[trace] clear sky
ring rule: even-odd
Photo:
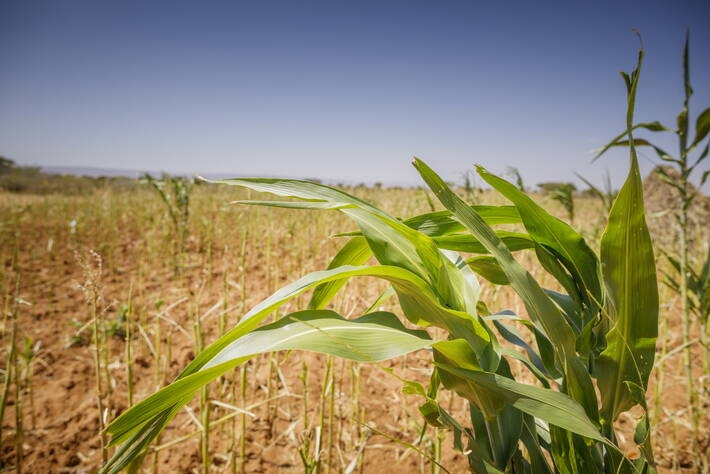
[[[0,154],[21,164],[159,170],[174,173],[260,175],[321,178],[332,182],[417,184],[419,180],[409,161],[416,154],[447,178],[455,181],[476,162],[498,173],[517,166],[527,185],[554,180],[574,181],[574,170],[599,183],[607,169],[618,186],[627,168],[626,153],[613,154],[590,165],[592,152],[624,128],[625,88],[617,72],[634,68],[639,43],[631,28],[640,30],[647,51],[638,100],[637,120],[659,120],[671,127],[682,102],[681,52],[686,28],[691,29],[691,79],[695,89],[693,117],[710,104],[710,0],[642,1],[280,1],[152,1],[0,0]],[[654,155],[646,151],[642,157],[645,172],[651,168]]]

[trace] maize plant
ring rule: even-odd
[[[630,145],[630,172],[610,211],[598,254],[572,226],[552,216],[519,188],[478,165],[477,175],[512,204],[501,206],[472,206],[464,202],[430,167],[415,157],[413,165],[445,209],[402,220],[367,202],[334,188],[311,182],[283,179],[237,178],[217,182],[289,198],[281,201],[247,201],[253,205],[342,212],[358,226],[325,270],[310,273],[276,291],[241,317],[239,323],[196,356],[174,382],[123,413],[107,427],[117,451],[101,472],[112,473],[138,463],[149,444],[201,387],[260,353],[294,349],[320,352],[360,362],[381,361],[414,351],[430,350],[432,367],[429,386],[409,384],[407,389],[422,396],[421,414],[429,424],[453,431],[454,446],[466,454],[471,473],[655,473],[645,399],[647,384],[654,361],[659,302],[653,248],[645,222],[642,187],[635,149]],[[397,297],[401,314],[377,310],[350,320],[326,308],[348,279],[361,277],[384,279]],[[621,413],[637,405],[644,414],[637,423],[634,439],[641,455],[629,460],[619,448],[613,423]],[[516,314],[502,308],[491,308],[480,298],[479,277],[513,289],[526,311]],[[557,290],[544,288],[519,261],[518,252],[532,252],[546,272],[558,282]],[[308,307],[268,324],[262,324],[275,309],[308,290],[313,290]],[[437,401],[442,390],[453,391],[470,405],[468,420],[458,420]],[[637,67],[628,78],[628,133],[631,137],[635,94],[642,57],[640,52]],[[535,384],[517,381],[510,366],[516,359],[535,377]],[[431,338],[429,327],[441,328],[447,336],[439,341]],[[519,224],[518,233],[498,228],[502,224]]]

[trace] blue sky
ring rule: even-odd
[[[631,28],[640,30],[647,53],[638,97],[637,120],[673,123],[682,101],[681,53],[686,27],[691,29],[691,79],[695,89],[693,117],[710,104],[710,1],[550,1],[454,2],[264,1],[29,1],[2,0],[0,10],[0,154],[23,164],[159,170],[178,173],[316,177],[333,182],[411,184],[420,182],[409,161],[416,154],[447,178],[456,181],[477,162],[500,174],[510,166],[517,167],[528,185],[554,180],[574,181],[575,170],[598,184],[607,169],[618,186],[626,173],[626,153],[614,153],[591,165],[592,152],[624,127],[625,88],[617,72],[634,68],[639,43]],[[653,154],[642,153],[644,171],[651,169]]]

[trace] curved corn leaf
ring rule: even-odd
[[[484,320],[493,322],[495,326],[504,338],[509,342],[522,348],[528,355],[527,362],[522,362],[526,365],[531,364],[548,379],[560,379],[561,375],[555,366],[554,359],[554,352],[550,341],[530,320],[524,319],[516,315],[510,311],[503,311],[492,315],[486,316]],[[512,326],[501,324],[504,320],[514,321],[527,328],[535,338],[536,345],[538,346],[538,353],[524,341],[524,340]],[[541,383],[545,386],[549,386],[548,382],[541,379]],[[507,351],[503,350],[503,355],[510,355]],[[536,369],[531,368],[532,372],[537,375]]]
[[[507,277],[495,258],[491,256],[486,255],[469,258],[466,262],[472,270],[494,284],[501,285],[509,285],[510,283]]]
[[[453,361],[465,361],[470,350],[464,340],[454,340],[452,341],[441,341],[433,344],[436,365],[439,369],[444,385],[465,397],[486,397],[486,406],[494,407],[506,405],[510,405],[523,412],[569,431],[594,440],[607,442],[579,404],[568,396],[560,392],[519,383],[509,378],[477,368],[470,360],[465,363],[465,367],[452,365]],[[455,378],[446,378],[444,374],[453,375]],[[461,381],[468,381],[464,385]]]
[[[466,230],[465,226],[455,219],[451,212],[447,210],[444,210],[423,214],[403,220],[406,225],[427,235],[434,237],[452,234]],[[480,206],[471,206],[484,220],[488,225],[511,224],[517,224],[521,222],[517,209],[513,206]]]
[[[676,132],[676,131],[668,128],[657,121],[648,123],[641,123],[632,127],[632,130],[643,128],[655,132]],[[597,159],[612,147],[619,146],[623,141],[622,139],[628,135],[628,130],[625,130],[615,137],[597,153],[592,162],[596,161]]]
[[[472,253],[489,253],[484,245],[473,236],[469,234],[451,234],[433,238],[439,247],[451,250]],[[526,234],[517,232],[503,231],[500,230],[495,232],[511,252],[521,250],[533,248],[535,244],[531,238]]]
[[[362,362],[385,360],[430,346],[432,342],[424,331],[407,330],[394,314],[383,312],[371,313],[354,320],[348,320],[331,311],[319,310],[307,310],[289,315],[276,322],[258,329],[240,338],[228,345],[205,364],[199,371],[178,380],[132,407],[115,420],[108,428],[108,432],[113,435],[112,443],[122,441],[138,430],[139,437],[136,443],[128,443],[120,448],[113,460],[104,468],[104,472],[117,472],[150,442],[155,435],[155,428],[159,427],[158,432],[164,425],[182,406],[188,402],[199,388],[258,354],[282,350],[305,350],[324,353]]]
[[[707,108],[696,118],[695,135],[691,148],[695,146],[703,140],[710,132],[710,108]]]
[[[234,204],[239,204],[259,206],[292,209],[317,210],[337,210],[356,207],[354,204],[338,202],[316,201],[295,202],[293,201],[241,200],[231,202]]]
[[[353,320],[345,319],[333,311],[323,310],[306,310],[287,315],[276,322],[260,328],[238,339],[227,346],[204,366],[204,370],[230,360],[252,355],[275,351],[296,349],[329,354],[351,360],[366,362],[385,360],[429,346],[431,341],[426,331],[406,329],[394,314],[387,312],[378,312],[370,313]]]
[[[632,142],[635,147],[646,146],[653,148],[659,158],[664,161],[672,163],[679,163],[679,160],[672,155],[661,148],[655,145],[648,140],[639,138],[632,141],[626,140],[620,140],[611,146],[618,147],[630,147]]]
[[[353,237],[341,248],[329,264],[328,269],[333,269],[341,266],[350,265],[358,266],[364,264],[372,256],[372,252],[367,243],[366,239],[362,237]],[[347,281],[343,279],[322,284],[315,288],[309,304],[309,309],[323,309],[332,299]]]
[[[219,180],[200,179],[211,183],[233,185],[245,187],[258,191],[271,193],[279,196],[295,198],[316,203],[323,203],[338,204],[344,207],[351,206],[366,209],[371,212],[390,217],[389,215],[366,201],[332,187],[303,180],[272,178],[235,178]],[[288,207],[297,207],[295,203],[288,203]],[[308,204],[302,207],[308,209]]]

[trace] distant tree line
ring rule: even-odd
[[[139,184],[136,180],[120,177],[89,177],[70,175],[51,174],[42,172],[39,167],[31,166],[19,166],[15,161],[4,156],[0,156],[0,191],[21,194],[34,194],[43,195],[52,194],[77,195],[89,193],[106,186],[114,188],[133,188]]]

